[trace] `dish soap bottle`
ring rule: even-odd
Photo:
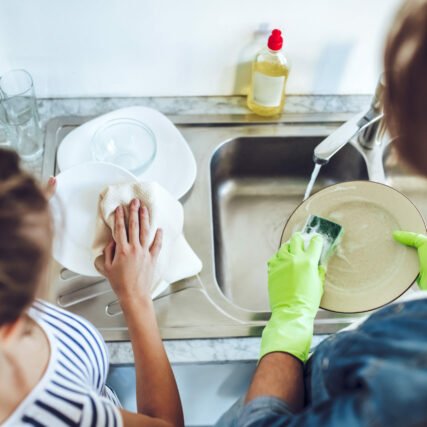
[[[266,116],[270,116],[278,114],[282,111],[285,100],[285,88],[290,69],[290,65],[288,60],[282,52],[283,39],[280,30],[274,29],[268,40],[268,46],[264,48],[257,54],[253,63],[251,88],[247,100],[247,104],[250,110],[259,115]]]

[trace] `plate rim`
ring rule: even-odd
[[[55,178],[62,174],[66,174],[75,169],[82,167],[86,167],[93,164],[106,166],[114,168],[119,170],[127,175],[131,178],[138,182],[138,180],[136,176],[126,169],[120,166],[108,162],[104,162],[91,160],[92,161],[87,161],[73,166],[63,171],[60,171],[55,177]],[[63,267],[73,272],[86,277],[103,277],[99,274],[95,276],[92,274],[88,276],[87,272],[83,273],[80,272],[75,269],[71,268],[63,263],[63,259],[57,259],[60,257],[55,256],[54,251],[54,243],[52,248],[52,256],[55,260],[57,262]],[[56,230],[56,225],[54,221],[54,236],[53,243],[55,240],[57,235]]]
[[[289,222],[292,217],[301,206],[304,203],[320,192],[339,185],[348,184],[361,183],[365,184],[369,183],[369,185],[373,184],[385,187],[394,191],[408,200],[413,206],[416,210],[424,225],[425,231],[427,231],[427,226],[426,221],[417,206],[413,203],[411,199],[402,192],[393,187],[386,184],[375,181],[366,180],[362,180],[358,180],[342,181],[337,183],[326,186],[315,192],[309,196],[306,200],[302,200],[296,207],[289,216],[286,221],[283,228],[280,236],[279,245],[279,250],[282,245],[282,241],[285,230]],[[414,279],[410,282],[409,286],[404,289],[399,295],[393,298],[387,302],[379,305],[373,308],[355,311],[338,311],[323,307],[319,304],[319,308],[331,312],[341,314],[356,314],[365,313],[377,310],[395,301],[410,289],[416,281],[419,275],[419,272]]]

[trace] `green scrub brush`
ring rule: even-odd
[[[314,234],[319,234],[323,236],[324,241],[320,263],[322,265],[326,265],[330,257],[333,253],[338,244],[344,228],[338,224],[323,218],[314,215],[310,215],[302,233],[304,239],[306,243],[309,242]]]

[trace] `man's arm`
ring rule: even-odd
[[[303,408],[304,402],[303,366],[300,360],[289,354],[278,352],[268,354],[262,358],[259,364],[246,396],[245,403],[248,403],[257,397],[267,395],[276,397],[287,402],[292,409],[297,412]]]
[[[273,396],[285,401],[293,410],[298,411],[304,406],[303,364],[307,359],[312,337],[314,319],[318,310],[323,290],[323,269],[319,269],[318,265],[322,249],[323,241],[321,236],[315,235],[306,251],[301,235],[295,234],[289,243],[282,245],[277,254],[270,258],[268,265],[268,285],[270,304],[272,315],[263,332],[260,353],[260,361],[246,398],[247,403],[259,396]]]

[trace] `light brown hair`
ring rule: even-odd
[[[42,272],[49,259],[49,253],[51,234],[49,230],[50,216],[47,201],[43,192],[33,177],[20,168],[19,159],[16,153],[8,150],[0,149],[0,325],[13,322],[20,317],[33,300],[36,294]]]
[[[399,152],[406,161],[427,176],[427,0],[408,0],[403,3],[396,16],[388,35],[386,43],[384,59],[385,79],[384,107],[387,126],[392,136],[398,136],[395,144]]]

